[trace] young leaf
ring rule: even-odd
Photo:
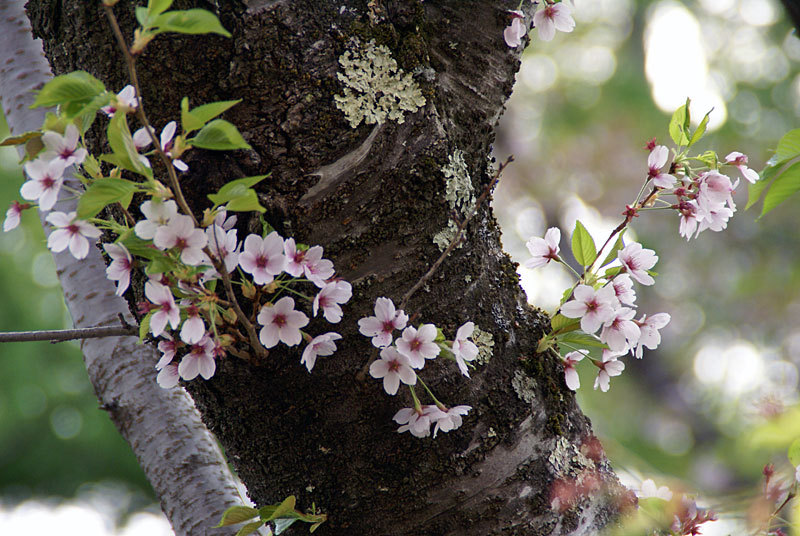
[[[254,508],[245,506],[232,506],[225,511],[219,524],[215,528],[237,524],[251,519],[258,516],[259,514],[258,510]]]
[[[275,531],[274,533],[276,536],[281,534],[293,524],[299,520],[296,518],[282,518],[274,520],[275,526]]]
[[[148,13],[148,9],[140,6],[135,8],[135,16],[137,20],[141,27],[148,28],[152,25],[152,21]]]
[[[800,439],[795,439],[791,444],[788,450],[787,455],[790,462],[793,466],[797,467],[800,463]]]
[[[67,104],[73,102],[88,102],[105,91],[105,87],[101,81],[85,71],[76,71],[63,75],[57,76],[45,84],[38,93],[31,108],[55,106]]]
[[[254,211],[265,212],[265,210],[260,204],[255,191],[250,188],[268,176],[266,175],[237,179],[226,184],[215,194],[209,194],[208,198],[215,203],[214,208],[227,203],[227,210],[232,211]]]
[[[152,20],[151,26],[157,28],[156,33],[173,32],[187,34],[199,34],[214,33],[228,37],[232,36],[221,24],[218,18],[211,12],[201,9],[191,9],[183,11],[171,11],[163,13]]]
[[[191,145],[200,148],[215,150],[224,150],[247,149],[251,148],[241,135],[236,127],[231,123],[220,119],[216,119],[205,125],[194,138],[187,140]]]
[[[31,131],[15,136],[10,136],[6,138],[0,142],[0,146],[14,146],[25,143],[30,140],[36,138],[41,138],[43,132],[37,131]]]
[[[181,102],[181,123],[183,131],[187,133],[197,130],[203,127],[205,123],[193,115],[189,110],[189,102],[188,97],[184,97]]]
[[[193,116],[204,124],[205,124],[223,113],[232,107],[241,102],[241,98],[237,100],[227,101],[221,101],[204,104],[192,109],[190,112]]]
[[[576,219],[576,226],[572,236],[572,251],[575,258],[581,265],[585,267],[591,265],[597,256],[596,247],[594,242],[591,236],[580,221]]]
[[[579,328],[580,323],[579,320],[568,318],[559,313],[551,318],[551,331],[554,333],[564,332]]]
[[[688,109],[689,101],[687,98],[687,103],[677,109],[673,114],[669,124],[669,133],[674,143],[680,146],[686,145],[689,141],[687,136],[685,127],[688,123],[689,116]]]
[[[107,131],[108,140],[114,154],[116,161],[120,167],[128,170],[148,177],[152,177],[152,171],[143,164],[139,159],[128,125],[126,115],[122,113],[115,113],[110,122]]]
[[[606,344],[601,342],[596,336],[577,331],[572,331],[558,336],[556,340],[560,343],[565,343],[577,346],[600,348],[609,348]]]
[[[710,114],[713,110],[713,107],[704,117],[692,135],[690,140],[688,142],[687,147],[692,145],[701,139],[707,129],[707,125],[709,120]]]
[[[612,262],[617,259],[617,253],[624,247],[623,238],[626,229],[623,229],[619,234],[617,239],[611,249],[602,263],[599,267],[604,267]]]
[[[771,184],[772,177],[777,170],[779,166],[768,166],[763,170],[761,179],[752,184],[748,184],[748,200],[744,210],[746,210],[758,202],[766,188]],[[769,171],[770,178],[767,178],[766,176]]]
[[[121,203],[124,208],[128,207],[132,199],[134,193],[139,190],[139,185],[134,182],[123,179],[115,178],[102,178],[92,182],[85,192],[81,195],[78,201],[77,214],[79,219],[87,219],[96,216],[103,208],[109,204],[117,202]]]
[[[235,536],[246,536],[255,532],[264,524],[261,520],[256,522],[248,523],[240,528],[237,532]],[[272,531],[269,529],[268,535],[272,535]]]
[[[141,343],[146,336],[150,329],[150,325],[152,317],[156,311],[150,311],[143,317],[139,327],[139,342]]]
[[[765,195],[760,218],[765,215],[800,189],[800,161],[781,171],[774,179],[771,186]]]
[[[149,0],[147,8],[148,13],[152,18],[159,15],[171,7],[173,0]]]
[[[786,133],[779,142],[774,155],[770,159],[767,164],[770,165],[777,165],[792,159],[796,157],[800,156],[800,128],[794,129]]]
[[[715,151],[708,150],[694,158],[699,161],[706,165],[709,169],[717,169],[718,160],[717,155]]]

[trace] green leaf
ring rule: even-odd
[[[709,120],[710,114],[713,110],[713,107],[704,117],[692,135],[690,140],[688,142],[687,147],[692,145],[701,139],[705,132],[706,132],[707,126]]]
[[[141,27],[146,28],[150,27],[152,22],[149,15],[147,8],[139,6],[135,10],[135,16]]]
[[[148,168],[139,160],[137,151],[134,145],[127,121],[126,114],[122,113],[115,113],[110,122],[107,131],[108,140],[114,154],[117,164],[124,169],[152,178],[152,171]]]
[[[77,214],[78,218],[84,220],[96,216],[103,208],[109,204],[119,202],[124,208],[128,207],[132,199],[134,193],[141,189],[137,183],[123,179],[117,178],[102,178],[92,182],[85,192],[81,195],[78,201]]]
[[[205,123],[193,115],[189,110],[189,102],[188,97],[184,97],[181,102],[181,123],[183,131],[187,133],[197,130],[203,127]]]
[[[622,266],[618,266],[616,267],[610,268],[605,271],[604,276],[606,279],[610,279],[614,277],[619,274],[622,270]]]
[[[226,184],[215,194],[209,194],[208,198],[215,203],[214,208],[227,203],[227,210],[234,211],[254,211],[265,212],[265,209],[259,204],[256,192],[250,188],[268,176],[268,175],[257,176],[241,178],[230,182]]]
[[[689,104],[689,100],[688,98],[686,104],[677,109],[673,114],[669,124],[669,133],[674,143],[680,146],[686,145],[689,141],[686,132],[686,127],[689,122],[689,114],[688,110]]]
[[[309,528],[309,532],[312,533],[316,531],[324,522],[324,519],[323,521],[319,521],[315,523]]]
[[[619,234],[616,241],[600,266],[600,267],[604,267],[612,262],[617,259],[617,252],[624,248],[623,237],[624,234],[627,229],[623,229]]]
[[[774,179],[769,189],[765,195],[761,213],[759,217],[762,217],[799,190],[800,190],[800,162],[797,162],[779,173]]]
[[[779,142],[775,153],[766,164],[770,165],[777,165],[783,162],[786,162],[800,155],[800,128],[794,129],[786,133]]]
[[[265,523],[262,521],[258,521],[256,522],[248,523],[242,527],[237,531],[236,536],[246,536],[255,532]],[[270,529],[269,533],[271,536],[272,532]]]
[[[171,7],[173,0],[149,0],[147,8],[147,11],[149,15],[154,17],[159,15]]]
[[[793,466],[797,467],[800,463],[800,439],[795,439],[791,444],[788,450],[787,455],[790,462]]]
[[[573,254],[577,262],[586,267],[593,263],[597,255],[595,244],[591,236],[580,221],[576,219],[576,226],[572,236],[571,246]]]
[[[603,343],[595,336],[579,331],[572,331],[558,336],[556,340],[560,343],[565,343],[578,346],[600,348],[608,348],[607,344]]]
[[[758,202],[766,188],[772,183],[772,176],[776,172],[779,166],[768,166],[761,172],[762,178],[753,184],[748,184],[748,200],[744,210],[746,210]],[[765,177],[769,170],[770,178]]]
[[[244,506],[234,506],[229,508],[224,512],[221,520],[217,527],[227,526],[240,523],[251,519],[259,515],[259,511],[255,508]]]
[[[241,102],[241,98],[237,100],[214,102],[202,105],[192,109],[190,113],[204,124],[218,116],[237,104]]]
[[[247,149],[251,148],[233,124],[224,120],[216,119],[205,125],[194,138],[187,140],[191,145],[196,147],[213,150],[224,150]]]
[[[296,500],[295,496],[291,495],[278,505],[269,505],[259,509],[259,513],[263,521],[270,521],[282,517],[296,517],[295,510]]]
[[[162,254],[163,255],[154,256],[145,269],[146,275],[151,275],[172,272],[176,267],[175,262],[167,256]]]
[[[152,317],[156,311],[151,311],[143,317],[139,327],[139,340],[140,344],[143,341],[150,329],[150,325]]]
[[[551,318],[551,332],[556,333],[568,331],[578,328],[580,324],[579,320],[568,318],[559,313]]]
[[[717,169],[718,159],[717,155],[715,151],[709,150],[693,158],[701,162],[711,169]]]
[[[275,534],[276,536],[281,534],[293,524],[299,520],[296,518],[283,518],[274,520],[275,526]]]
[[[181,10],[163,13],[152,20],[151,26],[157,28],[156,33],[173,32],[187,34],[199,34],[214,33],[228,37],[232,36],[221,24],[217,16],[210,12],[202,9],[191,9],[183,11]]]
[[[88,102],[102,93],[106,90],[102,82],[90,74],[84,71],[76,71],[63,75],[57,76],[44,85],[37,95],[31,108],[63,105],[74,102]]]
[[[30,140],[36,138],[41,138],[43,132],[37,131],[31,131],[15,136],[10,136],[4,139],[0,142],[0,146],[14,146],[19,145],[25,143]]]

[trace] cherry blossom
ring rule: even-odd
[[[88,154],[87,150],[83,148],[78,148],[79,138],[79,132],[77,128],[74,124],[69,124],[66,128],[63,136],[57,132],[52,131],[48,131],[43,134],[41,139],[46,149],[39,158],[47,161],[58,160],[65,168],[73,164],[81,164]]]
[[[525,23],[524,13],[517,10],[509,10],[509,14],[512,16],[511,23],[505,29],[503,33],[504,39],[507,45],[512,48],[520,47],[522,38],[526,36],[528,29]]]
[[[697,213],[698,221],[697,234],[707,229],[717,232],[724,230],[727,226],[728,221],[734,212],[726,206],[716,205],[718,206],[711,206],[700,201]],[[702,200],[702,198],[697,199]]]
[[[648,179],[652,179],[654,186],[662,188],[670,188],[674,185],[676,180],[674,176],[661,172],[660,169],[664,166],[668,159],[669,151],[667,147],[662,145],[658,145],[653,148],[648,157]]]
[[[176,248],[180,253],[181,262],[191,266],[196,266],[203,263],[207,258],[202,249],[207,245],[208,238],[202,229],[195,228],[193,219],[189,216],[179,214],[172,217],[166,225],[157,228],[154,238],[154,245],[160,249],[165,250]]]
[[[150,320],[150,329],[154,337],[158,337],[164,330],[168,322],[172,329],[176,329],[180,323],[180,312],[175,302],[169,287],[151,280],[145,283],[145,295],[149,301],[157,306]]]
[[[137,222],[134,228],[135,234],[140,238],[147,240],[152,240],[155,236],[157,231],[160,227],[168,225],[170,220],[178,215],[178,207],[174,200],[168,200],[163,202],[156,200],[148,200],[141,205],[140,210],[146,219]]]
[[[280,299],[273,305],[266,304],[258,313],[257,320],[263,327],[259,334],[259,339],[266,348],[272,348],[280,342],[284,343],[288,346],[294,346],[300,343],[302,339],[300,329],[308,324],[309,320],[305,314],[294,309],[295,302],[292,298],[287,296]]]
[[[305,364],[309,372],[311,372],[318,356],[331,356],[337,349],[336,345],[334,341],[343,338],[340,334],[333,332],[328,332],[312,339],[308,344],[304,350],[301,359],[301,364]]]
[[[227,215],[227,210],[224,206],[219,208],[215,217],[213,223],[226,231],[230,231],[237,224],[238,218],[235,214],[230,216]]]
[[[183,323],[180,333],[181,340],[188,344],[197,344],[206,334],[206,327],[198,309],[197,306],[191,304],[186,308],[187,318]]]
[[[65,167],[64,162],[58,159],[46,160],[41,158],[25,164],[24,169],[29,178],[21,187],[20,193],[25,200],[38,200],[40,210],[51,210],[56,202],[61,187],[63,183],[63,174]]]
[[[284,242],[284,253],[287,259],[287,263],[285,271],[294,277],[301,277],[304,272],[304,268],[307,264],[317,262],[322,258],[323,248],[319,246],[314,246],[307,249],[298,249],[295,242],[294,238],[287,238]]]
[[[445,433],[460,427],[462,423],[462,415],[466,415],[473,408],[464,404],[450,408],[444,412],[444,416],[439,417],[435,421],[433,436],[435,438],[439,430],[443,431]]]
[[[571,11],[569,6],[563,3],[551,4],[545,3],[544,7],[536,12],[534,16],[534,26],[538,28],[539,38],[543,41],[549,41],[553,39],[556,30],[564,32],[572,32],[575,26],[575,22],[571,15]]]
[[[102,246],[112,260],[106,269],[107,279],[114,281],[118,281],[117,286],[116,295],[121,296],[129,286],[133,260],[130,254],[123,244],[118,244],[108,243]]]
[[[177,364],[169,364],[162,368],[157,376],[157,382],[160,387],[166,389],[172,388],[178,385],[180,378]]]
[[[633,289],[633,282],[631,278],[628,274],[620,274],[612,280],[611,284],[614,288],[615,294],[620,303],[633,306],[635,304],[636,296],[635,292]]]
[[[418,409],[412,408],[404,408],[397,412],[393,418],[396,423],[402,425],[397,429],[398,433],[408,431],[416,437],[428,437],[430,434],[430,427],[431,423],[447,417],[446,414],[435,405],[425,405]]]
[[[309,253],[312,249],[319,248],[318,255],[321,257],[323,249],[319,246],[314,246],[307,251],[306,256],[306,261],[303,265],[303,270],[306,277],[319,288],[323,288],[327,280],[334,276],[334,266],[331,260],[317,257],[317,251]]]
[[[85,258],[89,251],[89,242],[87,238],[98,239],[102,232],[91,224],[85,221],[76,219],[76,212],[65,213],[61,212],[52,212],[47,216],[46,221],[58,229],[52,232],[48,238],[47,247],[54,252],[61,252],[68,247],[72,256],[79,260]]]
[[[618,354],[612,351],[605,350],[603,354],[603,362],[594,362],[600,370],[594,384],[594,389],[596,390],[600,388],[602,392],[607,392],[610,387],[610,377],[618,376],[621,374],[625,367],[623,362],[617,360]]]
[[[6,217],[3,224],[3,232],[9,232],[19,226],[22,211],[31,205],[25,204],[21,204],[17,201],[13,201],[6,213]]]
[[[161,370],[172,362],[175,356],[180,343],[172,339],[170,335],[166,333],[162,333],[162,336],[168,339],[158,342],[158,350],[162,352],[162,356],[155,367],[157,370]]]
[[[415,385],[417,380],[416,374],[411,367],[408,358],[399,352],[394,347],[391,346],[381,349],[380,355],[380,359],[376,360],[370,365],[369,370],[370,375],[374,378],[379,379],[383,378],[383,387],[387,394],[391,395],[395,395],[398,390],[400,382],[409,385]]]
[[[215,223],[206,229],[208,248],[215,257],[224,263],[226,271],[230,273],[235,269],[239,262],[239,258],[237,234],[237,229],[232,229],[227,231],[221,226]],[[216,270],[212,269],[212,272],[216,274]]]
[[[634,354],[636,358],[641,359],[643,354],[643,347],[653,350],[657,348],[661,341],[659,330],[666,326],[671,321],[671,316],[667,313],[658,313],[648,318],[645,314],[637,323],[641,331],[641,335],[636,346]]]
[[[340,305],[347,302],[352,296],[352,286],[346,281],[340,280],[326,284],[315,297],[313,301],[312,308],[313,316],[316,316],[320,307],[321,307],[326,320],[331,323],[338,323],[341,319],[343,314]]]
[[[181,378],[188,381],[194,379],[199,375],[207,380],[214,376],[216,366],[214,356],[214,343],[209,337],[205,337],[196,344],[192,345],[191,350],[182,358],[178,368],[178,372]]]
[[[687,239],[687,241],[691,239],[692,236],[697,230],[699,219],[697,200],[684,201],[679,204],[680,221],[679,228],[679,234]]]
[[[418,330],[412,326],[405,327],[401,337],[396,342],[398,351],[407,357],[412,367],[418,369],[423,368],[425,359],[434,359],[440,352],[440,347],[434,341],[438,334],[436,327],[432,324],[423,324]]]
[[[127,110],[135,110],[137,106],[137,101],[135,93],[135,88],[131,85],[127,85],[116,95],[110,104],[101,108],[104,113],[110,117],[113,116],[117,109],[116,105],[120,105]]]
[[[632,320],[635,314],[635,310],[627,307],[621,307],[614,311],[613,315],[604,325],[600,336],[600,340],[608,345],[609,349],[615,352],[625,352],[628,348],[633,346],[638,342],[641,333],[638,325]]]
[[[283,252],[284,241],[277,232],[272,232],[265,239],[255,234],[251,234],[246,237],[243,251],[239,257],[239,264],[244,271],[251,274],[255,283],[259,285],[263,285],[271,283],[276,275],[284,271],[286,264],[286,258]]]
[[[651,479],[647,479],[642,482],[640,490],[636,494],[641,499],[652,498],[656,498],[668,501],[672,500],[673,494],[666,485],[657,488],[655,482]]]
[[[473,322],[465,322],[457,331],[455,339],[452,344],[452,351],[456,359],[459,369],[464,376],[469,377],[469,373],[466,361],[472,361],[478,356],[478,349],[476,345],[468,339],[473,334],[475,326]]]
[[[173,157],[172,150],[174,142],[172,141],[176,131],[177,125],[175,121],[170,121],[163,129],[160,136],[160,144],[163,151],[172,161],[173,166],[180,171],[184,172],[189,170],[188,165],[181,160]]]
[[[759,173],[748,167],[747,168],[748,157],[742,153],[733,151],[726,156],[726,163],[733,165],[738,168],[744,178],[751,183],[754,183],[759,180]]]
[[[561,237],[560,228],[552,227],[547,230],[544,238],[535,237],[531,237],[526,244],[532,258],[524,262],[524,267],[531,269],[546,265],[552,260],[558,260],[558,254],[560,250],[559,244]]]
[[[613,317],[614,311],[619,305],[613,286],[608,285],[596,290],[590,286],[582,284],[576,287],[573,293],[574,299],[564,304],[561,308],[561,314],[568,318],[581,318],[581,329],[588,334],[595,333],[602,325]]]
[[[580,351],[575,351],[567,353],[564,357],[563,365],[564,365],[565,382],[568,388],[576,392],[580,385],[580,380],[575,365],[585,357],[588,355],[588,351],[582,350]]]
[[[391,299],[383,297],[378,297],[374,308],[375,316],[361,318],[358,322],[359,326],[359,331],[363,336],[372,337],[372,345],[379,348],[391,345],[393,338],[393,331],[405,329],[408,317],[402,310],[396,310],[394,305]]]
[[[644,285],[653,285],[655,280],[646,272],[656,264],[658,258],[653,250],[642,248],[640,243],[632,242],[618,252],[618,258],[622,264],[625,271],[636,281]]]
[[[722,174],[715,170],[710,170],[700,175],[699,180],[699,188],[698,203],[701,207],[705,205],[709,211],[726,204],[731,210],[735,210],[735,206],[732,195],[740,180],[738,180],[733,184],[728,176]]]

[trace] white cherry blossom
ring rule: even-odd
[[[101,231],[91,224],[85,221],[77,219],[76,212],[65,213],[61,212],[51,212],[45,220],[56,228],[48,238],[47,247],[54,252],[61,252],[69,247],[70,253],[77,259],[83,259],[89,254],[89,238],[96,239],[100,237]]]
[[[581,284],[576,287],[573,293],[574,299],[564,304],[561,308],[561,314],[568,318],[581,318],[581,330],[589,334],[595,333],[604,323],[613,317],[614,311],[619,305],[613,286],[607,285],[595,291],[591,286]]]
[[[319,308],[322,308],[326,320],[331,323],[337,323],[341,320],[343,313],[339,304],[346,303],[352,296],[352,286],[346,281],[340,280],[326,284],[315,297],[312,306],[313,317],[317,315]]]
[[[259,334],[259,339],[266,348],[271,348],[282,342],[289,346],[294,346],[300,343],[302,339],[300,328],[305,327],[309,321],[305,314],[294,309],[295,301],[289,296],[280,299],[273,305],[266,305],[258,312],[257,321],[263,326]]]
[[[104,243],[103,248],[112,260],[106,269],[107,278],[113,281],[117,281],[117,286],[116,295],[121,296],[129,286],[133,260],[126,247],[122,244]]]
[[[401,310],[396,310],[394,305],[391,299],[383,297],[378,297],[374,308],[375,316],[361,318],[358,322],[359,326],[359,331],[363,336],[372,337],[373,346],[381,348],[392,344],[394,330],[401,330],[405,328],[409,317]]]
[[[383,379],[383,387],[387,394],[391,395],[395,395],[398,390],[400,382],[409,385],[415,385],[417,380],[416,374],[411,367],[407,357],[397,351],[394,347],[390,346],[382,349],[380,353],[380,359],[374,361],[369,368],[369,372],[372,377],[378,379]]]
[[[277,232],[273,232],[263,239],[255,234],[248,235],[244,242],[244,248],[239,257],[239,264],[244,271],[251,274],[255,283],[259,285],[263,285],[271,283],[276,275],[280,274],[286,268],[286,258],[283,251],[284,241]]]
[[[564,357],[563,363],[565,378],[565,382],[568,388],[575,391],[580,387],[580,380],[575,365],[588,355],[588,351],[583,350],[579,351],[568,352]]]
[[[134,228],[135,234],[140,238],[146,240],[152,240],[155,236],[158,228],[168,225],[170,220],[178,215],[178,207],[174,200],[168,200],[163,202],[156,200],[148,200],[141,205],[140,210],[146,219],[137,222]]]
[[[113,116],[117,109],[116,105],[120,104],[129,110],[135,110],[137,106],[137,101],[135,93],[135,88],[131,85],[126,85],[115,97],[111,104],[103,107],[100,109],[109,117]]]
[[[571,10],[569,6],[563,3],[549,4],[545,2],[543,7],[536,12],[534,16],[534,26],[538,28],[539,38],[543,41],[549,41],[553,39],[556,30],[564,32],[572,32],[575,26],[575,22],[571,14]]]
[[[658,145],[653,148],[648,157],[648,179],[653,180],[653,185],[662,188],[670,188],[674,185],[676,180],[674,176],[660,171],[667,161],[669,153],[668,147],[662,145]]]
[[[503,33],[504,39],[507,45],[512,48],[520,47],[522,38],[527,34],[528,30],[525,20],[524,13],[518,10],[510,10],[509,12],[512,18],[511,22],[505,29]]]
[[[459,369],[464,376],[469,377],[469,372],[465,361],[472,361],[478,356],[478,349],[476,345],[468,339],[473,334],[475,326],[473,322],[467,322],[458,329],[454,340],[452,344],[452,351],[456,359]]]
[[[3,225],[3,232],[9,232],[19,226],[22,210],[28,206],[27,204],[23,205],[17,201],[13,201],[6,213],[6,216]]]
[[[395,422],[401,425],[398,429],[398,433],[408,431],[416,437],[428,437],[430,434],[430,427],[431,423],[447,417],[444,412],[434,405],[424,405],[418,410],[414,408],[404,408],[397,412],[393,418]]]
[[[181,160],[173,157],[173,155],[171,151],[174,144],[173,140],[177,127],[176,121],[170,121],[163,129],[160,136],[160,144],[164,152],[172,161],[174,167],[183,172],[188,171],[188,165]]]
[[[620,303],[633,306],[635,304],[636,296],[635,292],[633,289],[633,282],[631,278],[628,274],[619,274],[612,280],[611,284],[615,290],[615,294]]]
[[[79,132],[76,126],[71,123],[66,128],[63,136],[57,132],[52,131],[48,131],[43,134],[41,139],[46,149],[39,158],[47,161],[58,160],[65,168],[73,164],[81,164],[88,154],[87,150],[83,148],[78,148],[79,138]]]
[[[193,219],[189,216],[179,214],[172,217],[166,225],[157,228],[154,238],[154,245],[158,248],[164,250],[175,248],[180,252],[181,261],[187,265],[194,266],[202,264],[207,258],[203,251],[208,239],[202,229],[195,228]]]
[[[180,379],[180,375],[178,371],[178,364],[168,364],[161,369],[157,376],[157,382],[160,387],[166,389],[172,388],[178,385]]]
[[[198,309],[195,305],[189,305],[186,309],[187,317],[182,326],[180,333],[181,340],[188,344],[197,344],[206,334],[206,327]]]
[[[65,167],[64,163],[59,159],[46,160],[42,158],[24,164],[24,169],[29,178],[22,186],[20,190],[21,196],[27,200],[38,200],[40,210],[51,210],[56,202],[60,189],[63,184],[63,174]]]
[[[647,479],[642,482],[640,490],[636,494],[640,499],[655,498],[661,499],[666,501],[670,501],[674,495],[667,486],[657,487],[655,483],[652,479]]]
[[[731,152],[726,157],[726,163],[733,165],[738,168],[744,178],[751,183],[754,183],[759,180],[759,173],[748,167],[747,168],[748,157],[742,153],[738,152]]]
[[[418,330],[412,326],[405,327],[401,337],[396,342],[398,351],[407,357],[410,363],[413,368],[420,369],[424,367],[425,359],[434,359],[440,352],[440,347],[434,342],[438,333],[436,327],[432,324],[423,324]]]
[[[636,358],[641,359],[643,355],[643,347],[653,350],[657,348],[661,341],[661,338],[659,330],[665,327],[671,321],[671,316],[667,313],[659,313],[648,317],[646,315],[637,321],[641,332],[634,354]]]
[[[150,327],[153,336],[157,337],[162,334],[168,322],[172,329],[177,329],[180,323],[180,312],[175,302],[169,287],[151,280],[145,283],[145,295],[150,302],[157,306],[154,313],[151,318]]]
[[[655,281],[647,272],[656,264],[658,258],[653,250],[642,248],[641,244],[635,242],[631,242],[617,253],[618,258],[622,264],[625,271],[636,281],[644,285],[653,285]]]
[[[445,416],[440,416],[435,421],[433,436],[435,438],[439,430],[440,430],[446,433],[460,427],[463,421],[462,419],[462,415],[466,415],[472,408],[471,406],[463,405],[458,405],[450,408],[446,411],[443,412]]]
[[[175,356],[180,343],[172,339],[170,335],[166,333],[162,333],[162,337],[166,337],[167,340],[160,341],[158,344],[158,350],[162,352],[162,356],[155,366],[156,370],[161,370],[172,362]]]
[[[188,381],[194,379],[199,375],[207,380],[214,376],[216,366],[214,356],[214,343],[209,337],[205,337],[196,344],[192,345],[191,350],[182,358],[178,368],[178,372],[181,378]]]
[[[560,228],[552,227],[546,231],[544,238],[535,237],[531,237],[526,244],[526,246],[533,258],[525,260],[524,267],[531,269],[546,265],[552,260],[557,260],[560,249],[559,245],[561,237]]]
[[[339,334],[334,332],[328,332],[312,339],[308,344],[304,350],[301,359],[301,364],[305,364],[309,372],[311,372],[318,356],[331,356],[337,349],[335,341],[343,337]]]
[[[208,247],[212,254],[218,259],[222,261],[225,266],[226,272],[231,273],[235,269],[239,262],[238,242],[236,229],[225,230],[225,228],[215,223],[206,229]]]
[[[596,391],[599,387],[602,392],[607,392],[610,387],[610,378],[621,374],[625,367],[624,363],[617,360],[618,354],[605,350],[603,354],[603,362],[596,363],[600,370],[594,384],[594,388]]]
[[[635,314],[635,310],[627,307],[621,307],[616,310],[611,318],[605,322],[600,336],[600,340],[608,345],[609,349],[615,352],[625,352],[628,348],[632,347],[638,342],[641,333],[638,325],[632,320]]]

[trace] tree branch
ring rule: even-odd
[[[129,336],[138,334],[138,329],[134,326],[102,326],[98,327],[82,328],[63,330],[48,330],[16,332],[4,332],[0,333],[0,343],[9,342],[20,342],[49,341],[54,343],[72,340],[121,336]]]

